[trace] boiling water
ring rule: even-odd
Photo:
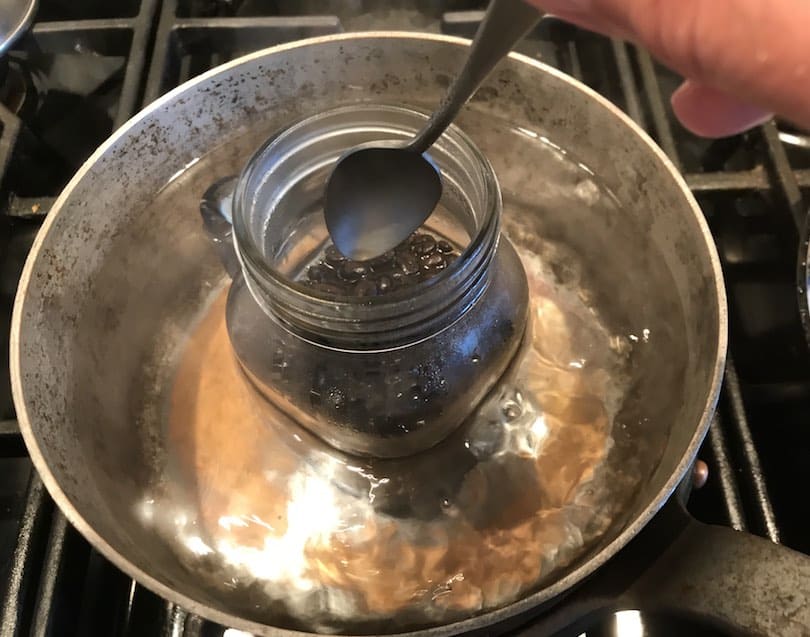
[[[234,360],[224,323],[224,278],[211,282],[217,290],[190,335],[178,349],[176,375],[166,396],[165,465],[155,491],[144,495],[141,517],[154,526],[221,607],[265,623],[321,631],[380,630],[388,632],[451,621],[509,603],[553,580],[587,554],[624,511],[641,475],[631,462],[611,462],[615,419],[627,390],[629,356],[651,333],[613,334],[599,308],[592,305],[584,262],[562,242],[543,239],[533,224],[541,210],[587,208],[595,214],[613,214],[617,204],[590,172],[540,135],[468,117],[463,125],[484,151],[508,138],[511,152],[489,152],[505,193],[504,229],[520,254],[529,281],[530,314],[523,346],[500,383],[457,433],[434,449],[415,457],[381,462],[348,457],[329,449],[255,394]],[[200,195],[213,179],[231,173],[246,160],[255,133],[207,156],[166,188],[155,203],[181,214],[195,214]]]

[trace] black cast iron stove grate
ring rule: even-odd
[[[797,496],[796,485],[810,484],[810,357],[796,306],[796,257],[810,198],[810,135],[772,123],[731,139],[707,142],[689,134],[676,123],[667,102],[679,79],[636,48],[549,19],[522,44],[520,49],[577,77],[619,105],[654,138],[683,173],[707,216],[721,255],[729,296],[731,352],[718,414],[699,455],[710,467],[708,486],[691,494],[687,507],[698,519],[761,535],[810,554],[810,499]],[[0,330],[7,335],[13,297],[22,264],[39,225],[59,191],[92,150],[141,107],[190,77],[246,52],[309,36],[373,28],[431,31],[472,37],[486,3],[478,0],[411,1],[355,0],[124,0],[120,2],[43,0],[32,32],[10,55],[33,68],[38,87],[33,106],[18,114],[0,105]],[[234,636],[234,632],[204,621],[142,589],[93,550],[57,510],[31,466],[14,417],[7,374],[8,340],[4,335],[0,387],[0,637],[31,635]],[[681,618],[642,615],[646,632],[638,633],[638,619],[628,635],[719,634]],[[589,636],[621,634],[622,620],[598,617],[585,633]],[[518,633],[533,634],[529,625]]]

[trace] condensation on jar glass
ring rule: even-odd
[[[528,297],[525,273],[513,246],[500,233],[501,195],[492,167],[467,136],[452,125],[429,152],[442,173],[443,197],[427,223],[396,249],[369,261],[351,261],[330,243],[322,212],[323,187],[340,155],[359,144],[389,139],[406,141],[423,125],[426,115],[406,108],[376,105],[361,105],[334,109],[301,121],[270,140],[253,156],[239,177],[213,186],[201,208],[208,230],[220,238],[232,234],[235,251],[220,243],[220,253],[233,278],[226,309],[229,337],[244,371],[266,398],[314,434],[346,453],[380,457],[406,456],[433,446],[455,430],[499,379],[519,346],[526,320]]]

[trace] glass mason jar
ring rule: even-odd
[[[305,284],[307,267],[319,260],[330,242],[322,211],[323,192],[334,165],[345,152],[367,142],[406,142],[424,125],[427,115],[407,108],[370,104],[360,104],[329,110],[295,124],[267,142],[249,161],[240,176],[211,186],[201,205],[204,221],[216,240],[228,235],[232,221],[233,251],[228,242],[220,242],[220,253],[233,278],[227,301],[227,328],[236,355],[248,377],[267,399],[332,446],[351,454],[381,457],[402,457],[432,447],[459,426],[503,374],[520,343],[526,321],[528,298],[526,275],[514,247],[500,234],[501,192],[490,164],[463,132],[452,125],[428,152],[442,174],[443,198],[423,230],[457,248],[459,256],[439,272],[383,294],[350,297],[342,291]]]

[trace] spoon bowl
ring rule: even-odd
[[[404,147],[387,147],[377,145],[352,150],[339,160],[328,183],[325,198],[325,221],[334,244],[345,256],[357,260],[371,259],[395,247],[420,227],[433,211],[442,196],[442,183],[439,169],[424,155]]]

